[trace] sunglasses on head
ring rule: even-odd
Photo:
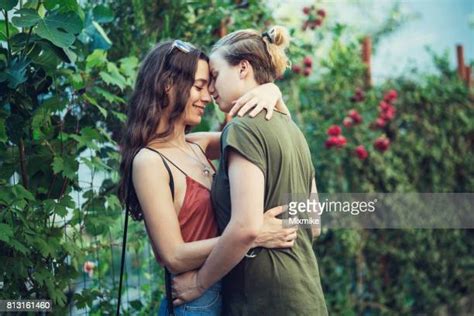
[[[188,53],[196,49],[192,44],[179,40],[175,40],[172,44],[168,53],[172,53],[170,52],[173,51],[174,48],[176,48],[182,52],[184,53]]]

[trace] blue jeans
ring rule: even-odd
[[[174,311],[176,316],[221,316],[222,300],[222,291],[221,280],[212,286],[203,293],[203,295],[192,301],[174,307]],[[166,297],[161,300],[159,309],[158,316],[168,316],[168,301]]]

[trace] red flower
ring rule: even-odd
[[[323,19],[326,15],[326,14],[325,10],[321,9],[320,8],[317,12],[317,15],[321,16]]]
[[[95,263],[90,261],[86,261],[85,263],[84,261],[83,270],[84,272],[89,274],[90,277],[92,277],[95,266]]]
[[[322,22],[322,20],[320,19],[316,19],[314,23],[316,26],[321,26]]]
[[[379,111],[386,111],[391,105],[385,101],[380,101],[379,106]]]
[[[395,107],[386,101],[381,101],[379,104],[380,118],[384,119],[385,121],[389,121],[393,119],[395,115],[396,111]]]
[[[396,110],[391,105],[387,110],[382,112],[380,115],[380,117],[387,121],[389,121],[393,119],[395,115]]]
[[[312,67],[312,58],[310,56],[306,56],[303,61],[303,62],[306,67]]]
[[[332,136],[327,139],[325,143],[326,148],[337,147],[337,148],[341,148],[345,146],[347,142],[346,138],[344,136],[340,135],[336,136]]]
[[[338,136],[340,135],[342,131],[340,127],[337,125],[331,125],[327,130],[327,135],[332,136]]]
[[[352,109],[351,111],[350,109],[348,116],[353,120],[355,124],[358,124],[362,122],[362,117],[356,110]]]
[[[353,125],[354,121],[353,122],[352,118],[348,117],[345,117],[343,121],[343,125],[347,128],[351,127]]]
[[[379,136],[374,142],[374,148],[382,152],[386,151],[389,147],[390,143],[390,140],[384,136]]]
[[[311,68],[305,68],[303,72],[304,76],[306,76],[306,77],[310,75],[312,71]]]
[[[355,152],[359,159],[362,160],[366,159],[368,157],[368,153],[364,146],[362,145],[360,145],[355,148]]]
[[[311,8],[309,7],[304,7],[303,9],[303,13],[306,15],[308,15],[310,12]]]
[[[300,74],[301,72],[301,66],[297,65],[293,65],[292,67],[292,71],[297,74]]]
[[[385,101],[390,102],[391,102],[397,99],[398,95],[397,91],[393,89],[391,89],[385,94],[384,99]]]
[[[360,102],[364,100],[365,96],[363,90],[359,88],[356,88],[355,93],[351,98],[351,101],[354,102]]]
[[[379,128],[383,128],[386,124],[387,122],[381,117],[380,117],[376,119],[376,123],[375,121],[377,127]]]

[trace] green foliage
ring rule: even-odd
[[[318,63],[317,76],[308,77],[288,71],[280,85],[299,125],[310,143],[319,192],[474,192],[474,162],[472,138],[474,131],[474,97],[449,64],[449,55],[431,55],[439,71],[435,74],[418,74],[418,68],[403,77],[390,79],[378,86],[367,88],[365,84],[365,66],[360,60],[360,43],[338,25],[329,33],[336,34],[328,55],[312,62]],[[473,293],[472,257],[469,251],[474,245],[471,232],[467,230],[371,230],[363,231],[339,229],[323,231],[315,246],[326,300],[331,313],[339,315],[371,315],[434,314],[443,304],[455,312],[459,301]],[[379,104],[391,88],[399,93],[393,105],[396,109],[396,117],[381,128],[373,125],[379,112]],[[340,126],[348,144],[340,148],[326,148],[327,130],[333,124]],[[348,127],[342,124],[351,109],[361,114],[362,122]],[[373,145],[375,139],[384,134],[391,142],[387,151],[377,151]],[[364,145],[369,156],[361,161],[355,153],[355,147]],[[301,47],[306,49],[306,55],[318,50],[317,45],[303,42]],[[357,88],[363,91],[364,99],[355,103],[352,99]],[[340,35],[346,35],[345,41],[341,41]]]
[[[170,38],[184,39],[207,49],[224,33],[251,27],[261,30],[274,23],[270,10],[258,1],[123,1],[97,1],[81,6],[74,0],[28,1],[17,8],[18,1],[4,0],[0,2],[4,18],[0,23],[0,158],[0,281],[4,282],[0,298],[48,298],[54,301],[55,314],[67,314],[67,304],[88,309],[93,316],[114,313],[122,227],[122,209],[116,195],[119,157],[117,146],[126,118],[126,100],[132,88],[139,61],[156,42]],[[360,40],[347,25],[328,23],[314,30],[301,31],[299,24],[291,29],[294,44],[289,51],[293,64],[299,64],[306,55],[312,58],[312,69],[308,76],[289,71],[278,82],[295,119],[306,136],[312,150],[319,192],[473,192],[473,96],[450,68],[448,55],[432,55],[439,74],[396,78],[371,88],[365,86],[365,65],[360,62]],[[315,244],[326,300],[331,314],[354,315],[433,314],[437,307],[444,304],[454,308],[458,299],[473,293],[472,235],[469,231],[449,230],[373,230],[369,231],[327,230]],[[136,289],[142,298],[128,303],[123,313],[145,315],[156,312],[163,289],[161,272],[150,250],[142,223],[130,223],[127,265],[139,272],[135,275],[127,273],[127,279],[142,277],[146,282]],[[351,109],[357,110],[363,119],[360,124],[341,128],[348,143],[340,148],[325,148],[326,130],[332,125],[341,125]],[[398,92],[395,118],[381,128],[374,127],[380,101],[391,88]],[[213,108],[195,130],[208,130],[220,125],[224,116]],[[385,152],[374,150],[373,141],[382,134],[391,141]],[[388,20],[381,30],[374,32],[376,39],[393,31],[397,23]],[[365,145],[369,157],[361,161],[353,152],[358,145]],[[83,272],[84,261],[95,262],[93,277]],[[364,99],[357,102],[350,101],[358,87],[365,93]],[[75,288],[78,279],[90,284],[82,289]],[[321,55],[323,42],[329,43],[329,49]]]
[[[0,50],[0,101],[0,154],[1,158],[0,193],[0,257],[3,288],[0,294],[1,299],[24,298],[48,298],[52,300],[57,314],[65,314],[68,304],[74,304],[71,286],[82,273],[83,261],[100,254],[89,245],[95,240],[103,246],[111,247],[111,230],[117,235],[122,211],[115,193],[119,158],[110,126],[123,124],[125,100],[120,96],[128,92],[133,84],[138,60],[132,56],[116,62],[110,62],[100,43],[108,39],[99,23],[111,22],[111,11],[103,6],[80,8],[76,1],[61,1],[29,2],[20,9],[13,9],[17,1],[3,1],[0,6],[13,12],[4,13],[5,19],[2,23],[1,38],[4,49]],[[115,294],[112,288],[103,292],[97,290],[75,295],[78,306],[86,299],[86,305],[92,306],[92,302],[109,302]],[[92,172],[90,181],[78,178],[80,165],[85,165]],[[101,182],[94,181],[94,174],[107,172],[107,178]],[[110,267],[101,273],[110,274]]]

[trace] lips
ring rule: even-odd
[[[201,116],[205,114],[204,113],[205,107],[196,105],[193,105],[193,107],[197,108],[199,112],[200,117]]]

